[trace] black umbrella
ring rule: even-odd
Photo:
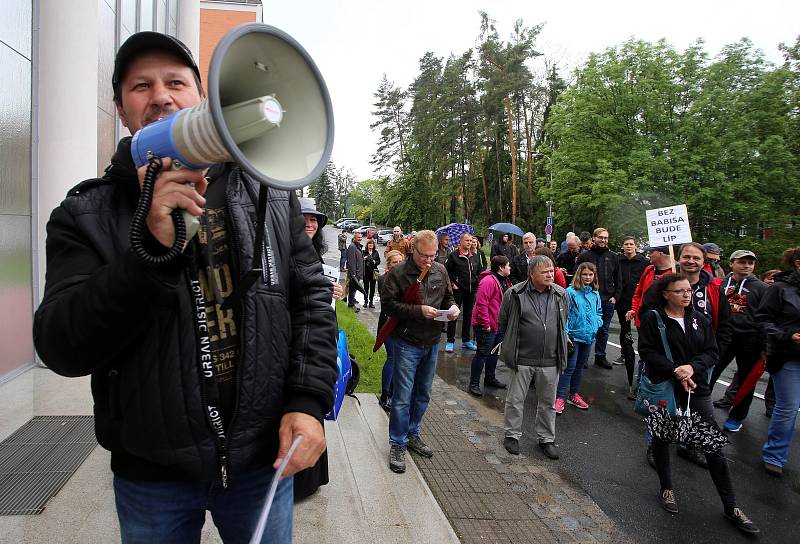
[[[660,440],[666,442],[683,444],[707,453],[714,453],[720,449],[728,443],[728,439],[715,425],[703,420],[700,415],[690,410],[688,399],[685,411],[678,409],[675,416],[670,415],[665,405],[661,405],[658,409],[647,416],[645,420],[651,433]],[[689,392],[689,400],[691,397],[691,392]]]

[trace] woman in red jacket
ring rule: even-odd
[[[468,392],[475,396],[482,397],[482,392],[479,386],[480,377],[485,365],[484,387],[506,388],[506,385],[496,379],[495,373],[497,362],[497,354],[492,352],[493,348],[501,341],[501,337],[498,333],[498,315],[504,292],[512,285],[509,277],[511,270],[510,262],[507,257],[500,255],[492,258],[490,270],[482,272],[472,316],[472,323],[477,343],[477,350],[472,362],[470,381]]]

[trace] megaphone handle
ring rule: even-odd
[[[186,228],[186,239],[191,240],[199,230],[200,225],[199,218],[193,215],[186,210],[182,210],[181,212]],[[173,160],[172,163],[171,170],[175,171],[182,169],[182,164],[177,160]],[[192,183],[186,184],[194,188],[196,184]]]
[[[186,227],[179,209],[173,210],[172,215],[175,226],[175,240],[173,246],[163,255],[152,255],[144,248],[144,240],[147,229],[146,220],[150,210],[154,191],[155,181],[162,167],[162,160],[154,155],[150,160],[143,180],[139,202],[131,220],[129,234],[129,241],[132,252],[142,261],[155,265],[161,265],[174,261],[180,254],[186,241]]]

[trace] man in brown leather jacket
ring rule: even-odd
[[[394,351],[393,395],[389,427],[390,469],[400,474],[405,471],[405,447],[427,458],[433,455],[432,449],[423,442],[419,435],[421,422],[429,401],[432,382],[435,372],[443,321],[434,320],[441,314],[440,310],[449,310],[448,320],[457,320],[459,314],[450,285],[448,274],[444,266],[434,261],[437,251],[437,240],[434,232],[426,230],[417,233],[412,246],[411,258],[393,268],[386,278],[381,293],[382,307],[385,313],[399,322],[391,337]],[[418,279],[427,267],[427,273],[419,284],[419,294],[414,304],[404,302],[404,296],[408,289],[417,284]]]

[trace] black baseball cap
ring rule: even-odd
[[[159,50],[171,53],[183,61],[192,70],[200,82],[200,72],[191,52],[185,44],[173,36],[151,31],[145,31],[131,35],[120,47],[116,55],[112,80],[112,86],[114,93],[114,99],[118,100],[120,96],[120,91],[119,87],[123,78],[125,77],[128,66],[138,55],[146,51]]]
[[[669,249],[668,246],[650,246],[648,245],[643,248],[643,253],[648,253],[652,251],[658,251],[664,253],[669,253]]]

